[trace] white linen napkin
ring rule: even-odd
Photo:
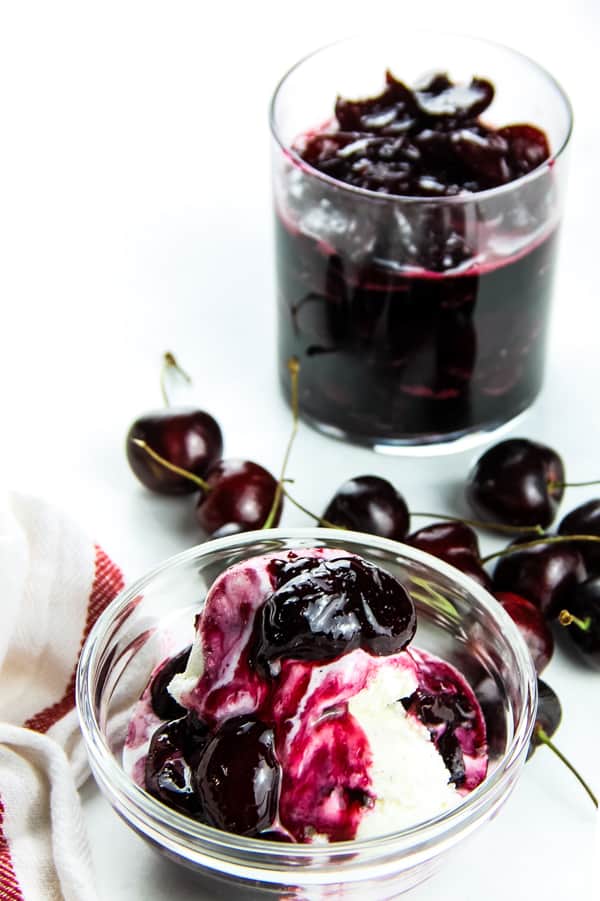
[[[86,756],[78,726],[74,696],[76,667],[82,644],[96,618],[124,585],[121,572],[100,548],[82,534],[75,524],[49,504],[23,495],[9,494],[0,499],[0,600],[3,615],[0,633],[0,900],[10,901],[93,901],[96,896],[77,788],[88,775]]]

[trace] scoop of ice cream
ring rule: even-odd
[[[448,809],[484,778],[487,765],[485,726],[477,700],[463,677],[449,664],[408,645],[415,629],[414,607],[408,593],[394,577],[360,558],[338,550],[321,548],[263,555],[232,566],[216,579],[206,598],[191,651],[157,668],[134,713],[125,752],[125,765],[139,783],[164,802],[223,830],[288,841],[337,841],[385,834],[424,821]],[[165,724],[160,712],[174,709],[185,716]]]

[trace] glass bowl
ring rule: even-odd
[[[469,577],[430,555],[397,542],[353,532],[319,528],[258,530],[210,541],[171,558],[122,591],[96,622],[82,651],[77,676],[77,706],[91,767],[98,785],[114,809],[132,829],[169,858],[196,870],[206,885],[251,888],[253,897],[277,897],[289,899],[391,899],[432,875],[452,848],[497,813],[509,796],[524,764],[535,717],[537,698],[536,677],[531,657],[514,623],[495,600]],[[194,620],[214,579],[226,568],[246,558],[278,550],[329,546],[359,555],[397,575],[414,599],[419,623],[414,644],[449,661],[463,673],[479,698],[486,720],[489,745],[488,777],[453,809],[416,826],[374,839],[319,845],[293,845],[237,836],[211,828],[169,809],[135,784],[121,764],[130,713],[157,663],[192,643]]]

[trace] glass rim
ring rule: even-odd
[[[313,871],[335,862],[336,858],[363,853],[381,861],[386,852],[420,853],[437,841],[458,841],[467,826],[476,824],[486,811],[501,804],[515,767],[524,754],[534,726],[537,694],[537,680],[529,651],[515,623],[486,590],[462,572],[427,553],[395,541],[352,531],[305,527],[252,531],[211,540],[170,557],[124,588],[98,618],[83,647],[77,669],[76,700],[81,729],[93,772],[112,801],[126,802],[128,819],[132,812],[138,821],[166,840],[168,829],[170,840],[184,841],[197,852],[250,855],[254,863],[291,859]],[[366,546],[400,557],[409,558],[439,572],[476,599],[500,627],[515,657],[523,690],[523,706],[509,743],[494,772],[453,808],[417,825],[378,837],[325,844],[289,844],[231,834],[196,821],[165,806],[138,786],[115,758],[95,714],[96,694],[95,678],[101,653],[106,651],[115,625],[128,606],[157,576],[195,560],[268,540],[281,541],[306,541],[334,546],[336,542]]]
[[[525,62],[538,71],[552,85],[563,104],[567,118],[567,126],[559,147],[542,163],[530,172],[504,184],[476,192],[437,197],[425,197],[401,194],[387,194],[352,185],[323,173],[301,158],[297,152],[283,140],[279,133],[276,110],[279,97],[289,78],[306,63],[319,55],[343,45],[365,40],[364,35],[356,34],[329,42],[309,52],[296,61],[279,79],[270,101],[268,118],[272,136],[281,151],[300,170],[334,188],[382,203],[422,204],[437,205],[473,203],[503,194],[536,180],[551,170],[567,148],[573,131],[573,108],[568,96],[558,81],[547,68],[526,54],[507,45],[474,35],[430,29],[417,28],[410,32],[416,35],[433,35],[461,40],[494,48]]]

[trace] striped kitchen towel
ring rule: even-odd
[[[0,635],[0,901],[90,901],[96,897],[77,788],[88,775],[86,756],[78,726],[74,696],[76,667],[82,644],[96,618],[123,586],[122,574],[101,549],[84,536],[75,524],[46,502],[11,493],[0,500],[0,578],[2,615]]]

